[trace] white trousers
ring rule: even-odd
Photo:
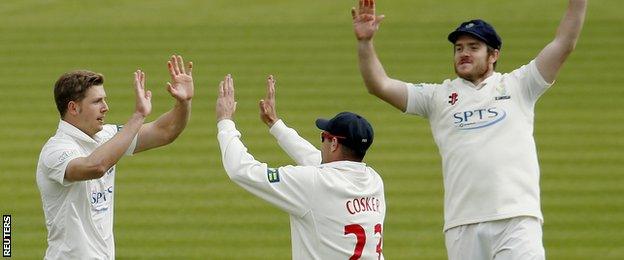
[[[542,224],[540,220],[534,217],[523,216],[506,219],[472,224],[458,226],[450,229],[445,232],[445,241],[449,260],[545,260],[545,253],[542,241]]]

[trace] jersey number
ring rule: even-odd
[[[351,234],[355,234],[356,238],[356,243],[353,255],[348,260],[355,260],[360,259],[364,247],[366,243],[366,236],[365,231],[361,225],[357,224],[353,224],[344,226],[344,235]],[[381,257],[382,249],[382,224],[376,224],[374,228],[374,234],[380,233],[379,241],[376,247],[376,251],[378,255],[378,259],[382,258]]]

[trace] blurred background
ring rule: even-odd
[[[107,123],[124,124],[133,110],[132,72],[141,67],[147,74],[147,87],[154,92],[151,121],[175,104],[164,87],[168,78],[166,63],[171,54],[179,54],[195,64],[194,76],[196,89],[192,119],[185,132],[172,145],[122,159],[117,168],[115,211],[116,252],[118,259],[290,259],[289,216],[246,192],[229,180],[222,168],[216,137],[214,105],[218,83],[227,72],[234,76],[238,102],[236,121],[246,146],[257,159],[275,167],[293,163],[280,149],[258,116],[258,100],[264,97],[266,76],[273,73],[277,79],[277,115],[314,144],[319,143],[314,120],[348,110],[364,115],[375,127],[376,139],[365,160],[384,177],[388,209],[384,229],[384,253],[387,259],[445,259],[443,228],[443,190],[440,158],[426,120],[401,113],[366,92],[357,67],[356,44],[352,31],[350,9],[357,1],[230,0],[200,1],[53,1],[12,0],[0,2],[0,58],[0,213],[13,215],[12,252],[15,259],[42,259],[47,245],[43,212],[35,178],[36,163],[43,144],[55,133],[59,118],[53,99],[53,84],[62,73],[76,69],[88,69],[104,74],[109,107]],[[621,0],[590,1],[586,22],[578,46],[564,67],[554,87],[541,98],[536,107],[535,133],[541,168],[542,207],[545,218],[544,241],[548,259],[624,259],[624,93],[624,19]],[[530,61],[553,38],[568,1],[487,1],[385,0],[377,3],[378,13],[387,15],[374,41],[388,75],[409,82],[438,82],[455,77],[452,66],[452,48],[445,36],[464,20],[482,18],[493,24],[504,40],[497,71],[508,72]]]

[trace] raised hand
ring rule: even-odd
[[[136,99],[135,104],[135,113],[137,113],[144,117],[146,117],[150,114],[152,109],[151,100],[152,95],[151,91],[145,89],[145,73],[139,69],[134,74],[134,83]]]
[[[275,103],[275,80],[273,75],[269,75],[267,79],[267,90],[265,99],[261,99],[259,103],[260,115],[261,120],[268,126],[272,127],[273,125],[278,119],[276,112]]]
[[[219,91],[217,100],[216,105],[216,110],[217,122],[226,119],[232,119],[235,112],[237,103],[235,100],[234,89],[234,85],[233,80],[230,74],[227,74],[224,79],[219,85]]]
[[[353,20],[353,24],[354,30],[357,40],[363,41],[367,41],[372,39],[374,35],[379,28],[379,25],[385,16],[383,15],[376,16],[375,11],[375,0],[359,0],[359,5],[357,9],[354,6],[351,11]]]
[[[193,65],[192,61],[187,64],[187,69],[184,65],[183,58],[179,55],[172,55],[171,59],[167,62],[169,73],[171,77],[171,82],[167,82],[167,90],[174,98],[180,102],[184,102],[189,101],[193,98],[194,94],[194,84],[192,74]]]

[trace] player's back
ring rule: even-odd
[[[385,213],[386,209],[383,182],[379,175],[371,168],[362,163],[347,161],[339,161],[319,165],[318,174],[314,179],[310,201],[310,210],[301,217],[291,215],[291,225],[293,253],[293,259],[383,259],[382,250],[382,236]]]

